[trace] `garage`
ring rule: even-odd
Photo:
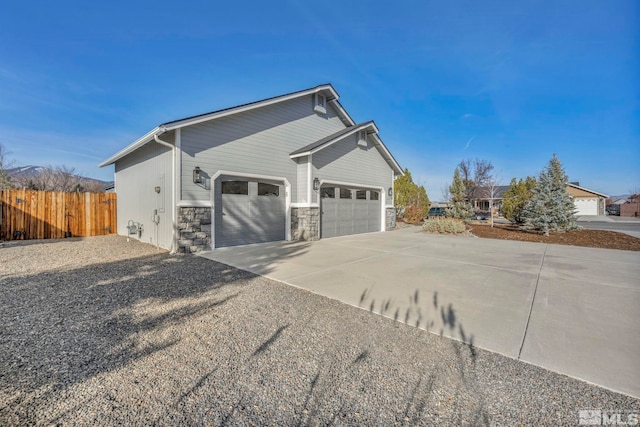
[[[351,188],[335,186],[324,186],[320,188],[321,204],[321,237],[325,238],[381,231],[381,199],[379,190],[362,188]]]
[[[285,207],[285,186],[281,182],[233,177],[224,177],[216,182],[215,201],[215,247],[223,247],[276,241],[285,239],[286,212]]]
[[[574,198],[574,204],[576,208],[576,215],[598,215],[598,200],[595,198]]]

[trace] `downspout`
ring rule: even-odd
[[[171,148],[172,152],[172,174],[171,178],[172,198],[172,231],[171,246],[170,253],[175,255],[176,251],[176,240],[175,236],[176,228],[176,211],[177,207],[176,200],[176,186],[175,182],[176,166],[176,146],[160,139],[159,140],[159,135],[166,133],[166,128],[162,127],[159,129],[159,133],[154,133],[153,137],[156,142],[161,145]],[[158,243],[157,238],[156,239],[156,243]]]

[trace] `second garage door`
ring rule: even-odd
[[[215,236],[215,247],[221,247],[284,240],[286,219],[285,212],[285,189],[283,183],[229,177],[221,179],[216,183]]]
[[[323,186],[320,191],[321,199],[321,237],[324,238],[371,232],[381,231],[381,199],[379,191],[372,189],[350,188],[331,186]]]
[[[576,209],[576,215],[598,215],[598,200],[594,198],[593,199],[579,198],[575,198],[574,202]]]

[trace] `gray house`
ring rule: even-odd
[[[118,195],[118,232],[173,251],[191,252],[229,246],[281,240],[311,240],[359,233],[383,231],[395,227],[392,189],[394,180],[403,171],[378,135],[378,128],[373,121],[356,124],[338,101],[338,94],[329,83],[313,88],[239,106],[161,124],[99,165],[115,164],[115,188]]]

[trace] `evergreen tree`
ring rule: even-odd
[[[452,183],[449,188],[450,198],[450,204],[447,210],[447,216],[452,218],[463,219],[463,220],[472,218],[474,214],[472,208],[466,201],[465,186],[459,170],[460,169],[456,168],[454,174]]]
[[[423,219],[429,211],[430,201],[424,187],[418,185],[413,182],[411,174],[408,169],[404,169],[404,175],[394,180],[394,205],[399,216],[403,216],[407,208],[412,208],[412,214],[419,220]]]
[[[532,190],[533,196],[526,204],[522,216],[528,228],[542,230],[547,237],[550,231],[566,231],[576,228],[575,206],[571,197],[566,191],[568,180],[560,161],[554,154],[547,166],[540,174],[536,186]]]
[[[501,211],[504,217],[510,221],[519,224],[524,223],[523,212],[525,205],[533,196],[532,191],[536,184],[536,179],[533,177],[527,177],[525,180],[521,179],[517,181],[514,177],[511,181],[509,189],[504,193],[502,203]]]

